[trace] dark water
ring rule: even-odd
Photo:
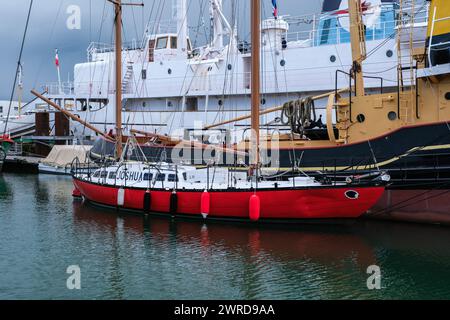
[[[450,298],[450,228],[393,223],[369,222],[337,226],[314,225],[291,228],[271,227],[254,227],[214,223],[190,222],[153,218],[146,222],[140,217],[119,215],[114,212],[96,208],[73,201],[71,197],[72,186],[70,178],[49,176],[32,176],[5,174],[0,179],[0,299],[76,299],[335,299],[364,298],[387,299]],[[368,290],[366,284],[367,277],[366,268],[371,265],[378,265],[381,269],[381,290]],[[69,290],[66,286],[68,265],[78,265],[81,269],[81,290]]]

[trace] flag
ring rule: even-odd
[[[55,63],[56,67],[60,68],[59,67],[59,62],[58,49],[55,49]]]
[[[277,2],[276,0],[272,0],[273,10],[273,15],[276,20],[278,16]]]
[[[322,13],[327,12],[329,12],[334,15],[342,15],[349,14],[348,3],[348,1],[344,2],[341,1],[343,0],[326,0],[323,2]],[[364,12],[368,11],[372,6],[376,5],[376,1],[375,3],[371,3],[371,1],[363,0],[361,2],[361,11]],[[379,6],[383,3],[393,2],[395,0],[378,0]]]

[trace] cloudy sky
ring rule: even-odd
[[[57,81],[57,75],[54,63],[54,50],[58,47],[61,66],[61,75],[64,82],[69,77],[73,78],[73,67],[75,63],[86,61],[86,49],[91,42],[96,41],[112,43],[113,35],[113,6],[105,0],[34,0],[31,16],[22,59],[23,71],[23,78],[26,100],[32,96],[28,93],[32,88],[40,89],[43,84]],[[12,1],[1,1],[0,8],[0,41],[2,49],[0,51],[0,100],[9,100],[13,83],[30,0],[16,0]],[[145,8],[127,6],[124,10],[124,41],[141,40],[147,23],[158,19],[167,20],[171,18],[172,0],[144,0]],[[197,40],[197,45],[203,45],[207,37],[206,32],[209,28],[208,11],[205,7],[209,0],[188,0],[190,36],[193,41]],[[278,0],[279,14],[295,16],[320,12],[322,0]],[[248,35],[249,7],[250,0],[235,0],[238,14],[236,18],[240,26],[239,30],[240,36],[244,38]],[[74,5],[81,9],[81,28],[71,30],[67,28],[67,21],[71,15],[70,8]],[[269,17],[271,13],[271,0],[262,0],[264,14]],[[231,21],[231,8],[232,0],[223,0],[227,16]],[[128,0],[124,2],[134,1],[139,3],[143,0]]]

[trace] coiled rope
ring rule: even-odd
[[[283,105],[281,116],[281,123],[284,125],[289,125],[293,133],[304,134],[305,129],[312,127],[313,123],[315,126],[317,118],[314,101],[311,96],[306,98],[287,102]]]

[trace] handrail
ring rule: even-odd
[[[221,126],[227,124],[237,122],[251,118],[251,114],[250,114],[243,116],[217,123],[203,127],[206,130]],[[284,108],[284,104],[282,105],[260,111],[259,116],[264,115],[266,114],[275,112],[280,111]],[[328,97],[329,96],[336,93],[335,91],[331,92],[330,92],[318,95],[311,98],[313,100],[317,100]],[[350,90],[349,88],[344,88],[339,90],[338,89],[337,93],[340,93],[346,92]]]

